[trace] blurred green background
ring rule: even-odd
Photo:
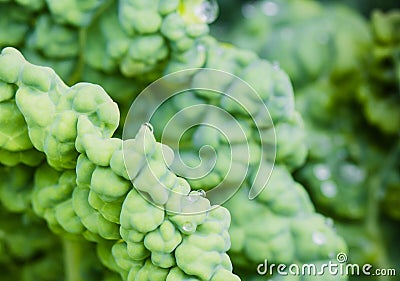
[[[333,219],[338,233],[344,237],[349,247],[349,261],[360,264],[369,263],[381,268],[395,268],[399,274],[400,264],[400,153],[400,3],[396,1],[296,1],[285,0],[263,1],[236,1],[220,0],[221,11],[219,19],[211,27],[211,31],[218,39],[256,52],[262,57],[274,62],[287,72],[294,85],[297,108],[304,118],[310,152],[305,165],[294,172],[295,178],[306,187],[319,212]],[[399,277],[371,276],[364,277],[350,276],[350,280],[400,280]]]

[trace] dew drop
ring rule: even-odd
[[[331,174],[330,170],[328,166],[323,164],[318,164],[316,165],[315,165],[313,170],[315,175],[317,179],[322,180],[320,181],[326,180],[330,178]]]
[[[191,191],[188,195],[188,199],[190,202],[194,202],[198,201],[201,195],[198,191]]]
[[[257,10],[253,4],[244,4],[241,9],[242,13],[245,18],[250,18],[254,16],[256,14]]]
[[[263,13],[268,16],[274,16],[278,14],[279,10],[279,5],[278,7],[277,3],[271,1],[267,1],[263,3],[261,7]]]
[[[206,197],[206,192],[204,190],[200,189],[201,190],[198,190],[200,196],[204,198]]]
[[[363,181],[365,179],[366,175],[365,171],[361,169],[357,166],[353,164],[348,163],[341,166],[341,173],[342,177],[346,179],[346,181],[354,183],[359,183]]]
[[[320,188],[323,195],[329,198],[332,198],[336,196],[337,192],[337,188],[336,184],[332,181],[326,181],[322,183]]]
[[[182,228],[184,232],[188,232],[189,233],[194,231],[195,229],[195,225],[193,223],[189,222],[185,222],[182,227]]]
[[[334,227],[334,223],[333,219],[328,217],[328,218],[325,219],[325,224],[330,227]]]
[[[312,239],[314,243],[318,245],[322,245],[326,243],[327,241],[326,237],[323,233],[319,232],[314,232],[312,235]]]
[[[154,130],[154,129],[152,125],[148,122],[147,122],[142,125],[146,126],[152,133]]]
[[[216,0],[205,0],[199,5],[195,11],[196,15],[205,23],[209,24],[213,22],[217,19],[219,11],[219,7]]]
[[[204,198],[205,198],[207,194],[206,193],[204,190],[200,189],[199,190],[195,190],[191,191],[188,195],[188,199],[190,202],[194,202],[198,201],[201,197]]]
[[[197,48],[196,46],[198,52],[204,52],[206,49],[204,45],[200,44],[198,46],[197,44]]]
[[[273,69],[277,71],[280,70],[280,65],[278,61],[274,61],[272,65]]]

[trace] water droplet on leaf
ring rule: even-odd
[[[191,191],[193,192],[190,192],[188,196],[188,200],[191,202],[195,202],[200,198],[200,194],[196,191]]]
[[[278,7],[277,3],[271,1],[267,1],[263,3],[261,8],[263,13],[268,16],[274,16],[278,14],[279,10],[279,5]]]
[[[195,225],[193,223],[189,222],[185,222],[182,227],[182,230],[185,232],[190,233],[194,231],[195,229]]]
[[[334,226],[334,222],[333,219],[328,217],[328,218],[325,219],[325,223],[327,226],[332,227]]]
[[[246,18],[250,18],[254,16],[257,11],[257,10],[253,4],[247,4],[243,5],[241,10],[244,17]]]
[[[152,125],[148,122],[147,122],[142,125],[146,126],[152,133],[154,130],[154,129]]]
[[[204,198],[206,197],[206,192],[204,190],[200,189],[201,190],[198,190],[200,196]]]
[[[312,239],[315,244],[320,245],[325,244],[327,241],[326,237],[323,233],[319,232],[314,232],[312,235]]]
[[[332,198],[336,196],[337,192],[337,188],[336,184],[332,181],[326,181],[321,184],[321,191],[323,195],[329,198]]]
[[[196,202],[197,201],[201,198],[205,198],[206,196],[206,192],[204,190],[200,189],[201,190],[197,190],[191,191],[188,195],[188,200],[192,202]]]
[[[200,44],[198,46],[197,44],[197,48],[196,46],[198,52],[204,52],[206,48],[205,47],[204,45]]]
[[[326,180],[330,178],[331,174],[330,170],[328,166],[323,164],[318,164],[316,165],[315,165],[313,170],[315,175],[317,179],[322,180],[320,181]]]
[[[272,65],[273,69],[276,70],[280,70],[280,65],[278,61],[274,61]]]
[[[219,11],[219,7],[216,0],[206,0],[208,1],[203,1],[197,8],[195,12],[198,17],[205,23],[209,24],[215,21],[218,16]]]
[[[341,174],[344,179],[349,182],[354,183],[360,183],[365,180],[366,175],[365,171],[357,166],[353,164],[348,163],[341,166]]]

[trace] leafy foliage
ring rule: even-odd
[[[382,268],[395,267],[399,258],[397,249],[400,191],[399,101],[400,63],[398,10],[387,13],[375,11],[369,20],[352,8],[336,3],[321,3],[309,0],[242,1],[243,6],[220,0],[223,21],[209,27],[216,15],[216,6],[208,0],[101,0],[89,1],[67,0],[0,0],[0,7],[0,91],[0,269],[3,280],[169,280],[281,280],[283,276],[256,276],[256,266],[267,258],[270,263],[299,264],[312,263],[316,265],[334,261],[337,253],[348,251],[353,263],[369,263]],[[194,70],[194,83],[206,83],[212,87],[233,93],[245,102],[248,113],[227,99],[203,90],[188,91],[167,101],[151,121],[154,128],[144,124],[134,139],[121,140],[121,129],[131,103],[147,85],[166,74],[185,69],[204,67],[230,72],[248,83],[262,99],[254,102],[235,82],[206,79]],[[182,138],[180,153],[189,166],[197,166],[199,148],[212,144],[218,156],[215,168],[202,179],[186,179],[176,176],[164,161],[165,153],[173,158],[174,136],[179,135],[193,116],[189,113],[160,140],[167,121],[181,109],[198,104],[215,105],[231,114],[245,129],[253,154],[249,165],[240,155],[228,155],[230,144],[240,149],[245,143],[240,137],[229,143],[210,128],[199,126],[191,129]],[[203,190],[212,190],[227,174],[229,156],[234,159],[233,174],[245,173],[246,177],[237,193],[225,205],[194,215],[181,215],[176,213],[208,209],[212,204],[203,195]],[[276,163],[266,189],[254,200],[247,200],[252,181],[257,184],[257,160],[266,168],[272,165],[268,157],[259,153],[261,142],[259,132],[270,137],[276,132]],[[274,127],[267,119],[259,129],[250,118],[267,105]],[[196,117],[206,123],[221,122],[218,116],[201,112]],[[346,280],[346,276],[318,276],[319,280]],[[290,276],[291,280],[315,280],[308,276]],[[372,5],[369,0],[363,11],[368,11]],[[125,168],[124,159],[132,159]],[[224,127],[232,125],[223,119]]]

